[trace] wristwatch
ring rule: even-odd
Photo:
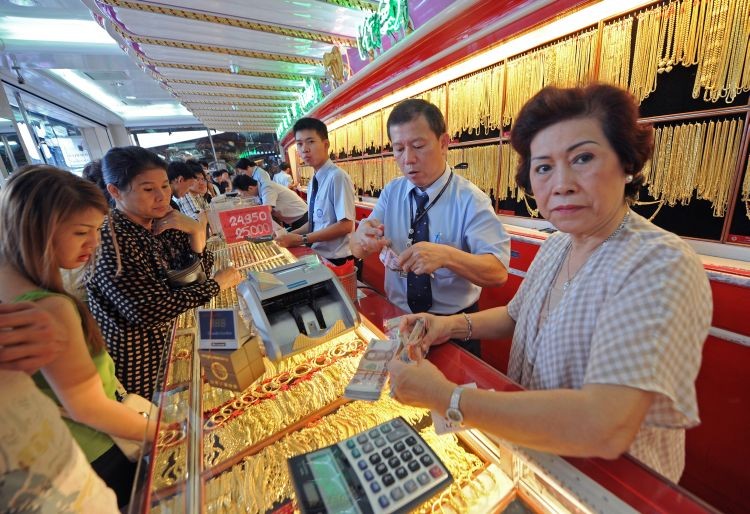
[[[460,398],[464,388],[458,385],[453,391],[450,400],[449,406],[446,412],[445,417],[452,425],[463,426],[464,417],[459,407]]]
[[[307,234],[303,234],[302,236],[302,240],[304,245],[308,245],[308,236]]]

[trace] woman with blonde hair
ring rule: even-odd
[[[99,243],[99,232],[108,209],[105,199],[95,185],[66,172],[50,166],[30,166],[17,170],[0,193],[0,296],[2,303],[32,301],[50,313],[67,338],[61,356],[45,366],[33,377],[38,387],[65,410],[68,427],[94,469],[116,493],[120,505],[127,504],[134,474],[134,467],[116,446],[110,436],[141,441],[145,435],[153,441],[157,424],[117,401],[115,396],[116,382],[113,362],[106,349],[104,340],[92,315],[81,301],[64,290],[60,269],[70,269],[92,263]]]

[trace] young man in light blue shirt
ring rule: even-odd
[[[326,125],[321,121],[314,118],[300,118],[293,127],[298,154],[305,164],[314,167],[314,176],[308,186],[308,224],[275,239],[280,246],[291,247],[310,244],[315,251],[334,264],[339,265],[353,258],[348,244],[354,228],[355,214],[353,184],[349,175],[334,164],[328,157],[330,144]]]
[[[360,224],[350,244],[354,257],[363,258],[388,246],[398,255],[398,270],[386,269],[385,288],[389,300],[407,312],[430,312],[434,314],[451,314],[477,311],[481,288],[502,286],[506,282],[510,253],[510,241],[493,209],[489,197],[468,180],[454,173],[446,162],[449,139],[443,115],[436,106],[423,100],[405,100],[394,108],[387,121],[387,127],[395,158],[403,175],[387,184],[370,216]],[[479,341],[473,341],[463,346],[479,356]]]

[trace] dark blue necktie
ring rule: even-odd
[[[413,313],[424,312],[428,311],[432,305],[432,295],[430,278],[430,274],[423,274],[417,275],[410,271],[407,276],[407,299],[409,307]],[[427,194],[422,195],[414,194],[417,206],[415,219],[418,220],[412,225],[413,232],[411,235],[412,244],[423,241],[429,241],[428,215],[424,212],[429,198]],[[425,214],[420,217],[423,212]]]
[[[308,203],[309,205],[309,232],[314,232],[314,207],[315,199],[317,192],[318,188],[318,184],[317,177],[313,175],[311,190]]]

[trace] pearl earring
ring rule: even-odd
[[[633,180],[633,175],[627,175],[625,181],[627,183],[631,183]]]

